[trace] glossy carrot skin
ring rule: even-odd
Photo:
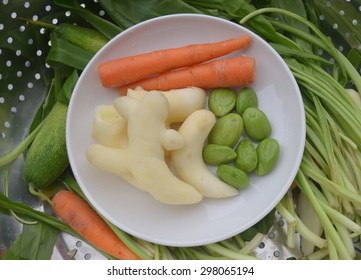
[[[246,48],[251,42],[251,37],[247,35],[226,40],[203,44],[193,44],[180,47],[153,51],[132,56],[124,57],[108,61],[103,63],[98,66],[98,71],[99,77],[104,87],[120,87],[149,77],[157,74],[183,67],[187,67],[214,59],[228,54],[237,50]]]
[[[136,260],[140,258],[126,246],[116,235],[100,216],[80,197],[71,191],[61,190],[53,197],[52,202],[53,209],[56,215],[88,241],[92,245],[117,259],[128,260]]]
[[[248,85],[255,82],[255,59],[251,57],[241,56],[224,60],[216,60],[206,63],[193,66],[188,68],[167,72],[156,77],[144,80],[119,88],[119,92],[121,95],[125,95],[128,89],[134,89],[138,86],[142,87],[145,90],[159,90],[163,91],[188,87],[191,86],[207,89],[221,87],[236,87]]]

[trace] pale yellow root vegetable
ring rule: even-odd
[[[160,91],[167,99],[169,103],[169,115],[167,119],[167,123],[173,123],[182,122],[192,113],[197,110],[204,108],[206,101],[206,93],[203,89],[195,87],[187,87],[187,88],[171,90],[167,91]],[[139,101],[148,91],[143,90],[140,86],[135,89],[128,89],[127,96],[131,97]]]
[[[112,105],[101,105],[96,107],[94,115],[93,122],[92,136],[98,143],[106,146],[113,147],[121,148],[126,147],[128,142],[127,133],[127,124],[125,119],[120,116]]]
[[[90,163],[94,166],[103,171],[111,173],[126,180],[127,182],[141,190],[143,190],[142,186],[136,181],[134,177],[130,172],[127,163],[127,157],[128,155],[127,150],[118,148],[108,147],[103,145],[97,144],[93,144],[88,147],[87,152],[87,158]]]
[[[137,106],[138,102],[137,100],[127,96],[121,96],[123,97],[118,97],[113,103],[114,108],[119,115],[128,122],[129,116],[136,106]]]
[[[203,109],[194,112],[184,121],[178,131],[184,139],[186,143],[184,147],[172,151],[171,154],[173,164],[178,175],[183,181],[195,187],[204,197],[213,198],[221,198],[234,196],[238,194],[238,190],[230,186],[222,181],[209,170],[203,160],[202,155],[202,149],[205,141],[216,120],[215,114],[207,110]]]
[[[120,97],[115,101],[114,106],[120,115],[126,118],[128,122],[128,137],[129,141],[126,158],[127,159],[126,166],[139,186],[146,191],[156,199],[164,203],[171,204],[192,204],[197,203],[202,200],[203,196],[192,186],[182,181],[175,176],[169,168],[164,158],[164,149],[172,150],[180,148],[184,146],[184,141],[180,134],[174,130],[166,128],[166,120],[168,116],[169,105],[165,96],[159,92],[153,92],[146,95],[138,101],[126,96]]]
[[[117,113],[122,117],[128,122],[131,114],[135,114],[134,119],[138,118],[137,115],[141,115],[145,112],[140,112],[137,108],[139,101],[132,98],[128,96],[123,96],[116,99],[114,103],[114,107]],[[160,140],[162,147],[168,151],[180,148],[185,144],[183,139],[176,130],[166,128],[166,124],[167,123],[163,122],[160,127],[163,133]],[[153,127],[148,125],[147,120],[141,124],[145,136],[152,136],[152,131]],[[152,105],[153,112],[151,117],[154,115],[160,114],[163,112],[154,112],[158,110],[157,103]],[[158,94],[162,94],[159,92],[152,92]],[[169,104],[165,98],[164,100]],[[169,108],[169,105],[166,106]]]
[[[202,195],[193,187],[178,179],[170,170],[164,159],[164,151],[163,147],[168,147],[168,149],[176,149],[184,145],[183,138],[177,133],[173,132],[171,138],[169,131],[165,125],[168,115],[169,105],[167,99],[160,92],[153,92],[144,96],[138,103],[129,116],[128,123],[128,130],[129,144],[128,148],[129,168],[131,172],[139,184],[154,197],[161,202],[172,204],[192,204],[197,203],[202,200]]]

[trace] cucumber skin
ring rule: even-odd
[[[61,175],[69,165],[69,161],[67,153],[66,144],[65,129],[66,127],[67,105],[57,102],[45,120],[43,125],[29,149],[26,156],[24,166],[24,178],[27,184],[31,184],[35,187],[41,189],[46,187]]]
[[[56,28],[56,32],[61,38],[90,52],[95,54],[97,52],[110,40],[103,35],[103,34],[95,30],[88,28],[67,23],[63,23]]]

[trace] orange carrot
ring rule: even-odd
[[[129,260],[135,260],[140,258],[133,252],[122,242],[105,222],[84,200],[74,193],[66,190],[62,190],[55,194],[52,200],[53,205],[53,209],[56,215],[82,236],[91,244],[101,250],[118,259]]]
[[[239,37],[207,44],[193,44],[176,48],[163,49],[132,56],[125,57],[112,60],[103,63],[98,66],[98,74],[104,87],[120,87],[152,76],[153,75],[183,67],[186,67],[201,63],[230,53],[237,50],[245,48],[251,43],[251,37],[247,35]]]
[[[119,93],[122,95],[126,94],[128,88],[134,89],[139,86],[146,90],[159,90],[163,91],[191,86],[198,87],[205,89],[220,87],[234,87],[247,85],[253,83],[255,80],[255,59],[251,57],[240,56],[234,58],[223,60],[216,60],[206,63],[193,66],[188,68],[167,72],[155,77],[147,79],[119,88]]]

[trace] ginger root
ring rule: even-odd
[[[192,186],[178,179],[172,172],[165,161],[164,152],[164,148],[171,150],[180,148],[184,145],[184,141],[177,131],[166,128],[166,121],[168,117],[169,105],[166,97],[162,93],[154,91],[146,95],[135,103],[128,96],[120,97],[116,100],[115,108],[121,116],[127,120],[128,147],[119,151],[114,151],[114,155],[120,155],[122,159],[115,158],[111,153],[104,153],[108,149],[102,148],[95,148],[92,144],[89,148],[87,154],[89,162],[101,169],[118,175],[142,190],[147,192],[159,201],[169,204],[195,204],[202,200],[203,196]]]

